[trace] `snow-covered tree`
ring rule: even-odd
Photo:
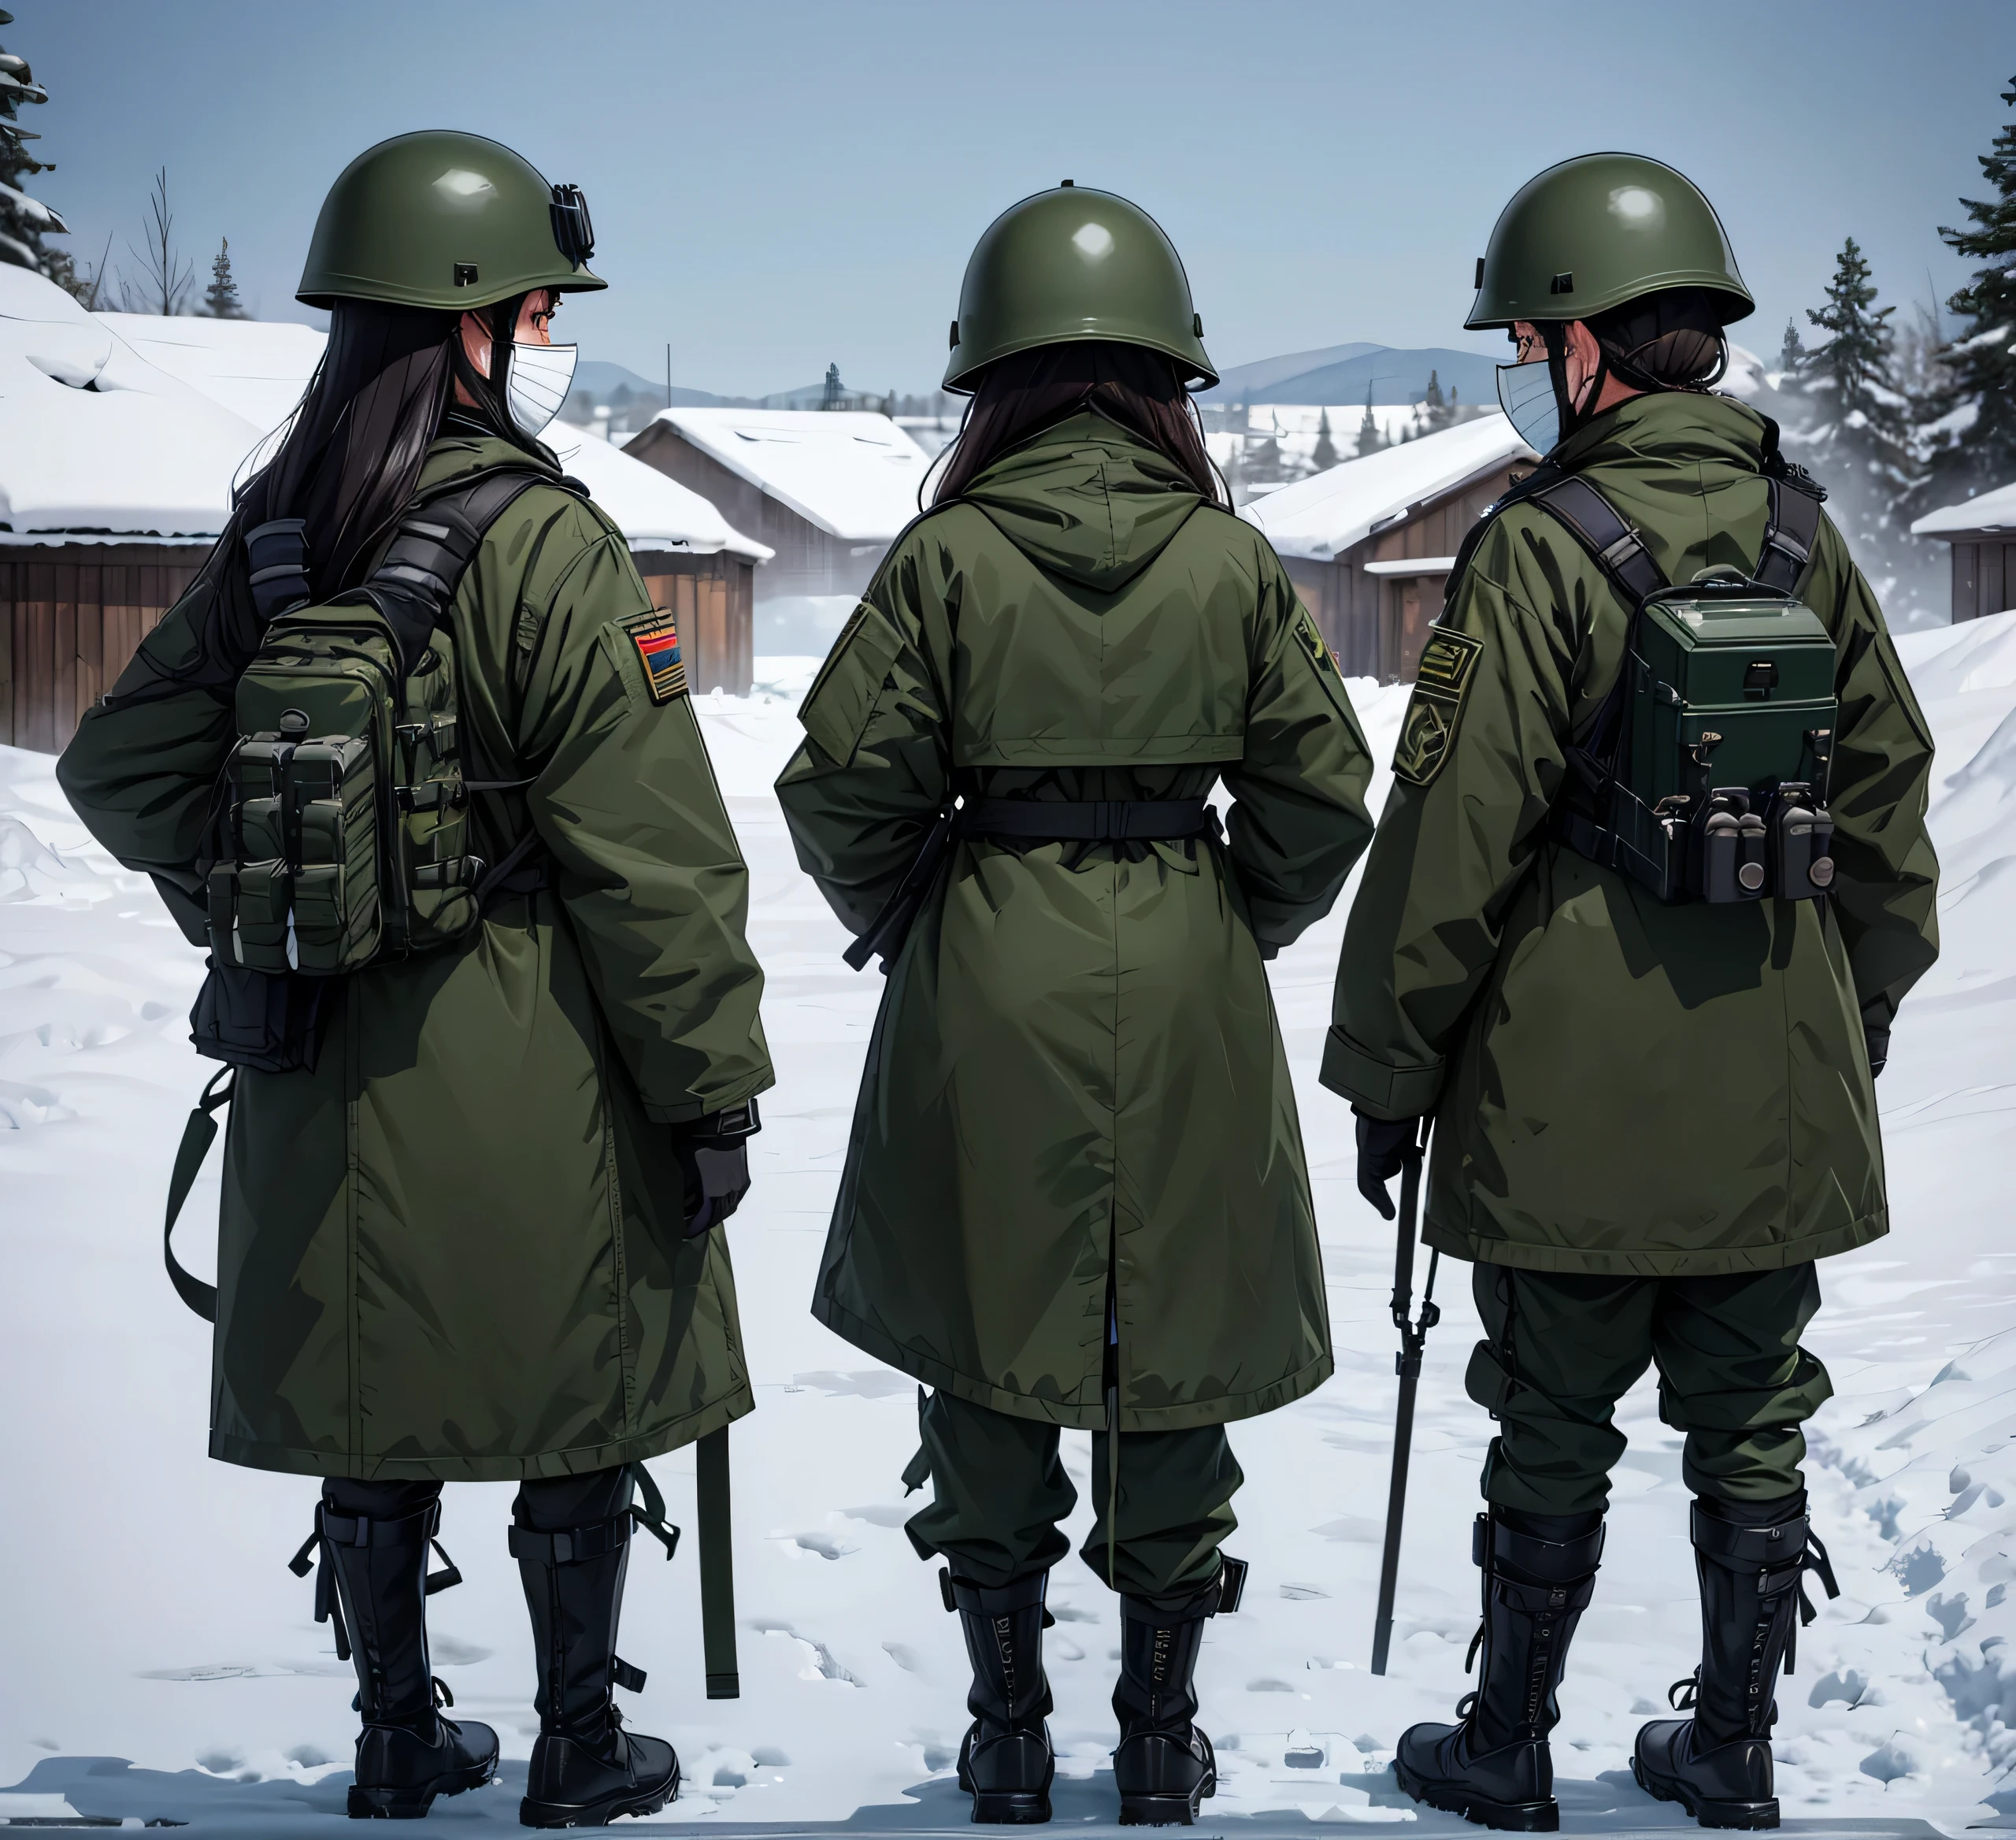
[[[1807,353],[1796,320],[1788,317],[1784,331],[1777,368],[1781,375],[1796,377],[1800,372]]]
[[[1378,422],[1373,412],[1373,388],[1369,380],[1363,415],[1358,430],[1355,457],[1363,458],[1379,450],[1384,444]]]
[[[48,92],[34,82],[28,63],[19,56],[0,49],[0,260],[31,269],[69,289],[76,285],[72,258],[66,252],[47,247],[44,237],[68,233],[68,226],[54,209],[20,189],[22,180],[54,169],[53,164],[39,161],[28,151],[25,143],[41,136],[17,124],[20,105],[46,103]],[[0,27],[14,23],[12,13],[0,8]]]
[[[1326,408],[1321,413],[1316,442],[1311,456],[1312,466],[1316,472],[1325,471],[1338,464],[1340,458],[1333,438],[1327,411]]]
[[[1934,545],[1910,536],[1910,504],[1921,477],[1912,428],[1914,405],[1900,372],[1893,306],[1879,306],[1870,267],[1855,238],[1846,238],[1825,291],[1826,306],[1806,316],[1825,340],[1799,353],[1795,370],[1781,376],[1774,402],[1757,404],[1781,421],[1785,452],[1806,466],[1829,492],[1829,511],[1894,622],[1907,625],[1914,614],[1930,615],[1936,607],[1940,558]]]
[[[228,237],[221,239],[220,252],[212,261],[212,280],[204,291],[202,310],[205,316],[219,319],[240,320],[247,317],[238,293],[229,258]]]
[[[1970,323],[1965,333],[1940,354],[1945,373],[1944,385],[1926,406],[1932,413],[1924,431],[1929,478],[1922,499],[1931,503],[1949,503],[2016,480],[2016,121],[1998,133],[1988,154],[1977,158],[1993,193],[1988,199],[1962,199],[1970,224],[1964,228],[1941,226],[1939,235],[1955,252],[1979,264],[1968,284],[1948,299],[1948,308]],[[2001,99],[2016,106],[2016,77]]]

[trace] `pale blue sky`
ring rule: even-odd
[[[1618,147],[1670,160],[1702,183],[1721,211],[1761,310],[1737,337],[1773,351],[1788,313],[1814,305],[1845,234],[1869,250],[1884,298],[1908,303],[1956,285],[1962,271],[1935,236],[1981,187],[1975,161],[2008,113],[1997,95],[2016,68],[2016,7],[2003,0],[1549,4],[1166,0],[14,0],[0,43],[28,58],[53,100],[30,115],[57,167],[36,189],[69,216],[79,257],[128,268],[154,169],[168,166],[180,239],[200,273],[225,234],[246,297],[264,317],[309,317],[291,300],[317,206],[345,161],[376,139],[424,125],[461,126],[503,139],[591,197],[610,292],[570,307],[560,328],[594,356],[662,375],[666,339],[682,384],[754,394],[811,381],[833,359],[855,387],[919,390],[936,384],[965,255],[991,217],[1018,197],[1067,176],[1132,195],[1161,219],[1184,254],[1221,365],[1352,340],[1496,347],[1460,332],[1473,262],[1503,202],[1535,169],[1573,153]]]

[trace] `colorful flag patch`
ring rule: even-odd
[[[674,621],[669,610],[654,610],[621,621],[623,629],[633,644],[644,670],[648,690],[654,703],[663,704],[687,693],[688,687]]]

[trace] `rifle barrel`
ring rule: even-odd
[[[1382,1676],[1386,1671],[1392,1635],[1413,1428],[1421,1361],[1421,1340],[1410,1323],[1412,1275],[1423,1158],[1418,1148],[1406,1158],[1403,1166],[1395,1284],[1392,1309],[1402,1332],[1403,1347],[1395,1363],[1399,1383],[1384,1540],[1376,1614],[1371,1673]]]

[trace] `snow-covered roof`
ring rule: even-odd
[[[655,417],[706,454],[823,530],[844,540],[888,542],[917,517],[918,490],[931,462],[923,451],[888,416],[872,412],[768,410],[706,407],[673,407]]]
[[[146,313],[86,313],[65,291],[25,269],[0,268],[0,495],[17,506],[0,514],[12,527],[213,535],[224,529],[233,477],[258,441],[293,414],[329,339],[311,326],[253,319],[162,319]],[[634,546],[711,555],[724,549],[765,562],[771,551],[737,532],[702,495],[603,442],[555,423],[547,442]]]
[[[1329,561],[1365,539],[1379,525],[1460,486],[1473,477],[1521,456],[1536,458],[1503,415],[1495,413],[1332,467],[1272,492],[1245,507],[1240,514],[1259,528],[1280,554]]]
[[[148,315],[119,312],[94,314],[150,362],[264,430],[277,427],[295,408],[323,354],[326,336],[307,325],[295,323]]]
[[[1910,528],[1914,535],[1944,535],[1966,531],[2002,529],[2016,532],[2016,482],[1934,511],[1914,521]]]
[[[586,484],[596,503],[613,519],[634,549],[674,547],[702,555],[727,551],[760,562],[769,560],[775,551],[732,529],[710,500],[597,436],[556,421],[543,437],[565,471]]]
[[[233,478],[263,429],[146,359],[116,331],[46,278],[16,265],[0,265],[0,524],[15,534],[76,530],[138,537],[213,536],[224,528]]]

